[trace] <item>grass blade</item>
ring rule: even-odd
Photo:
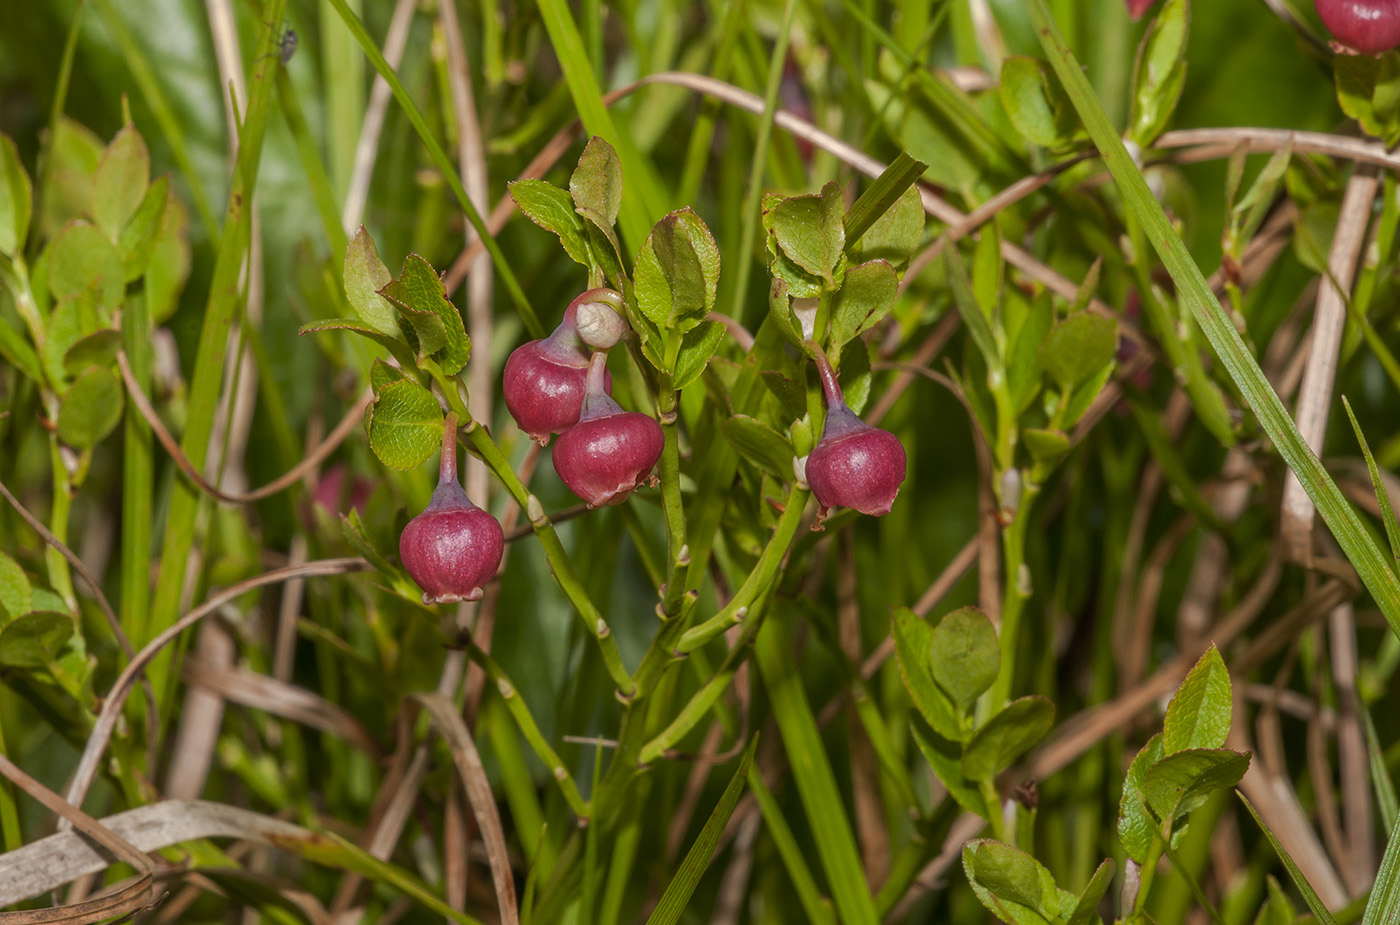
[[[425,146],[430,157],[446,179],[459,205],[480,237],[501,279],[532,337],[542,337],[545,333],[540,321],[494,237],[486,226],[479,212],[468,197],[459,175],[442,147],[433,135],[422,114],[360,20],[343,0],[328,0],[350,30],[379,74],[383,77]]]
[[[750,788],[755,797],[761,814],[788,873],[808,921],[816,925],[836,925],[830,903],[821,894],[794,835],[774,797],[756,769],[749,772]]]
[[[657,906],[647,921],[648,925],[672,925],[679,920],[690,898],[709,864],[712,855],[741,795],[758,740],[756,735],[742,754],[739,766],[710,817],[663,894]]]
[[[848,244],[857,241],[865,231],[919,179],[929,166],[917,160],[906,152],[902,151],[865,192],[854,203],[846,216],[845,231]]]
[[[841,921],[853,925],[874,925],[879,920],[864,877],[863,868],[850,823],[794,660],[789,650],[790,638],[783,621],[773,616],[758,633],[754,652],[771,701],[772,710],[792,766],[792,771]]]
[[[1322,925],[1336,925],[1336,921],[1311,885],[1306,879],[1291,857],[1269,828],[1265,824],[1247,797],[1237,789],[1236,794],[1244,804],[1271,844],[1287,869],[1291,878],[1318,922]],[[1385,856],[1389,859],[1391,853],[1389,847]]]
[[[1363,925],[1379,925],[1400,920],[1400,838],[1395,837],[1393,824],[1386,849],[1362,919]]]
[[[1348,400],[1343,396],[1342,401],[1363,454],[1379,505],[1386,534],[1393,556],[1400,562],[1400,527],[1383,481],[1371,451]]]
[[[1084,73],[1057,28],[1044,0],[1030,0],[1026,7],[1045,52],[1131,209],[1176,285],[1178,292],[1275,446],[1306,491],[1382,611],[1393,632],[1400,636],[1400,585],[1386,559],[1315,454],[1303,440],[1295,424],[1230,321],[1111,124]]]

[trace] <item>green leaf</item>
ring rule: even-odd
[[[130,283],[145,274],[162,239],[170,200],[170,181],[168,176],[161,176],[151,184],[137,209],[123,228],[118,239],[118,249],[122,257],[125,281]]]
[[[0,318],[0,357],[9,362],[35,383],[43,383],[45,374],[38,355],[28,341],[6,320]]]
[[[950,287],[954,296],[954,302],[973,341],[990,367],[1001,368],[1001,355],[988,320],[978,303],[961,257],[956,247],[947,247],[944,254]]]
[[[125,276],[121,257],[116,248],[96,227],[85,222],[74,222],[65,227],[46,249],[48,264],[50,289],[57,300],[81,292],[92,285],[97,284],[98,304],[108,318],[121,304],[125,283]]]
[[[1164,723],[1163,742],[1165,754],[1170,755],[1190,749],[1216,749],[1222,747],[1229,730],[1232,711],[1232,697],[1229,673],[1216,647],[1212,644],[1188,674],[1167,707]]]
[[[880,237],[885,239],[893,230],[898,238],[890,242],[906,259],[919,242],[923,225],[923,212],[916,185],[918,180],[929,167],[902,150],[896,157],[854,203],[844,218],[844,234],[847,247],[858,244],[863,248],[869,245],[863,236],[883,218],[892,218],[894,225],[887,224]],[[917,216],[917,227],[912,228],[909,219],[909,204],[911,200]]]
[[[32,609],[32,587],[26,574],[16,561],[4,552],[0,550],[0,607],[6,620],[11,620],[27,613]]]
[[[823,293],[825,285],[820,277],[806,272],[794,262],[782,251],[773,235],[769,234],[766,239],[766,245],[769,256],[769,268],[774,278],[784,282],[794,299],[816,299]]]
[[[33,611],[16,618],[0,629],[0,665],[28,669],[43,668],[57,659],[64,645],[74,633],[75,625],[73,618],[69,614],[47,611]]]
[[[775,276],[770,287],[769,308],[771,317],[782,336],[795,346],[801,347],[806,338],[800,321],[794,312],[788,283],[783,278]]]
[[[1142,791],[1148,806],[1159,819],[1169,824],[1204,804],[1214,791],[1235,786],[1249,767],[1250,755],[1226,749],[1190,749],[1166,755],[1149,768],[1144,778]]]
[[[977,730],[967,744],[962,761],[962,768],[969,778],[980,781],[991,781],[1045,736],[1053,725],[1055,710],[1054,705],[1046,698],[1036,695],[1011,701]]]
[[[1126,136],[1143,147],[1150,145],[1165,128],[1184,87],[1186,67],[1184,56],[1188,33],[1189,17],[1186,0],[1167,0],[1149,27],[1139,47],[1133,75],[1134,93]]]
[[[892,265],[886,260],[876,260],[848,268],[832,308],[828,338],[828,350],[837,353],[843,346],[882,320],[893,306],[897,295],[899,279]]]
[[[1050,925],[1061,920],[1061,912],[1066,900],[1072,904],[1075,898],[1058,887],[1049,871],[1029,854],[1011,845],[989,839],[976,839],[964,845],[962,854],[964,870],[975,893],[986,908],[1004,921],[1018,925]]]
[[[593,263],[602,270],[609,283],[619,290],[624,290],[631,284],[624,275],[620,244],[614,227],[606,223],[604,218],[592,208],[579,207],[576,211],[585,220],[584,231]]]
[[[723,428],[725,437],[742,457],[781,480],[793,479],[794,450],[790,441],[767,425],[756,419],[745,415],[734,415],[724,421]]]
[[[1104,389],[1116,366],[1114,362],[1107,363],[1095,374],[1091,376],[1074,389],[1064,407],[1061,419],[1062,427],[1072,427],[1087,412],[1093,401]],[[1220,399],[1220,392],[1214,382],[1207,380],[1214,390],[1211,394],[1216,398]],[[1213,515],[1205,520],[1209,523],[1217,519]],[[1189,384],[1187,390],[1189,395],[1191,391]],[[1224,413],[1223,402],[1220,407]]]
[[[917,186],[909,186],[900,196],[893,205],[875,219],[859,240],[856,250],[858,258],[866,261],[882,259],[887,260],[897,268],[904,267],[922,242],[926,218],[921,198]],[[849,242],[851,225],[848,219],[847,233]]]
[[[120,332],[110,329],[101,329],[78,340],[63,355],[63,365],[66,372],[74,377],[90,366],[107,366],[114,362],[117,352],[120,348],[122,339]]]
[[[572,199],[567,192],[545,181],[536,179],[525,179],[508,183],[508,191],[522,212],[537,225],[557,235],[565,251],[572,259],[586,267],[591,267],[590,253],[582,221],[576,212]]]
[[[1062,390],[1068,390],[1098,373],[1114,358],[1117,347],[1117,324],[1110,319],[1084,311],[1066,318],[1054,327],[1038,349],[1040,365]]]
[[[673,384],[675,389],[682,389],[694,382],[702,375],[711,358],[724,338],[726,331],[724,324],[720,322],[705,321],[685,333],[682,342],[673,374]]]
[[[794,421],[803,417],[807,411],[805,390],[801,384],[777,371],[765,370],[759,374],[770,391],[778,400],[787,419]]]
[[[913,703],[929,724],[944,738],[954,742],[964,742],[965,737],[955,705],[947,693],[935,683],[930,662],[934,644],[934,628],[908,608],[897,608],[892,617],[892,632],[900,675]]]
[[[1297,917],[1297,912],[1291,901],[1278,882],[1273,876],[1269,875],[1266,880],[1267,886],[1267,900],[1254,921],[1254,925],[1292,925]],[[1363,919],[1363,925],[1368,925],[1370,919]],[[1386,919],[1376,921],[1392,921]]]
[[[1105,859],[1098,867],[1076,903],[1068,919],[1067,925],[1100,925],[1101,921],[1098,911],[1099,904],[1111,885],[1116,869],[1113,859]]]
[[[677,327],[684,331],[694,327],[713,307],[717,293],[720,259],[718,246],[702,220],[687,206],[669,214],[656,223],[638,255],[634,273],[637,301],[641,312],[662,330]]]
[[[917,723],[911,723],[909,728],[935,775],[958,804],[968,811],[984,819],[990,819],[990,812],[1000,812],[1000,807],[989,808],[977,782],[970,780],[963,772],[961,766],[961,745],[945,738],[937,733],[925,734]]]
[[[1002,240],[999,227],[995,222],[989,222],[984,228],[974,247],[971,281],[976,302],[989,321],[995,321],[1001,316],[1000,312],[1003,286],[1004,264],[1000,251]]]
[[[1001,653],[995,630],[986,615],[975,607],[964,607],[946,614],[933,630],[930,650],[930,665],[935,682],[964,710],[969,709],[979,696],[991,687],[1000,669]]]
[[[376,456],[389,468],[403,470],[415,468],[429,458],[442,442],[443,415],[438,402],[431,392],[413,380],[405,379],[387,384],[381,388],[369,410],[368,430],[371,446]]]
[[[410,254],[404,261],[399,278],[391,281],[380,289],[380,294],[394,303],[413,325],[419,337],[421,347],[426,355],[438,355],[444,373],[455,376],[470,359],[470,343],[460,312],[447,297],[443,281],[427,260],[416,254]],[[441,346],[434,347],[438,325],[431,325],[431,336],[425,335],[424,323],[427,316],[436,316],[444,335]]]
[[[124,227],[137,210],[146,194],[149,181],[150,158],[145,142],[133,124],[129,123],[119,131],[105,151],[93,176],[91,213],[98,228],[114,243],[118,240]]]
[[[189,275],[192,257],[188,237],[189,218],[187,209],[173,191],[169,189],[164,222],[152,255],[145,271],[145,289],[147,305],[153,324],[161,324],[173,315],[178,306],[180,293]]]
[[[348,246],[344,263],[344,284],[347,299],[359,318],[372,329],[390,337],[398,337],[400,332],[393,306],[380,294],[380,290],[391,282],[392,276],[379,256],[374,241],[362,225]]]
[[[299,335],[335,330],[343,330],[352,332],[370,339],[384,347],[406,368],[416,368],[414,356],[400,337],[384,333],[366,321],[351,319],[329,319],[302,325],[298,330]],[[400,371],[399,378],[404,377]]]
[[[755,736],[743,753],[737,769],[701,832],[687,853],[647,921],[648,925],[674,925],[681,917],[709,863],[718,843],[743,791],[746,777],[759,739]]]
[[[1380,71],[1379,59],[1368,55],[1334,55],[1332,61],[1338,102],[1344,113],[1358,122],[1366,133],[1378,138],[1385,134],[1385,122],[1376,111],[1373,100]]]
[[[784,255],[803,271],[821,279],[834,288],[837,282],[834,275],[845,245],[844,204],[839,185],[833,181],[825,185],[821,193],[781,199],[763,213],[763,225]]]
[[[22,253],[26,239],[32,206],[32,190],[29,178],[24,170],[13,141],[6,135],[0,133],[0,255],[11,256]]]
[[[1063,89],[1047,63],[1037,58],[1013,56],[1002,61],[1000,96],[1003,105],[1014,127],[1027,140],[1042,147],[1059,148],[1073,141],[1079,127],[1073,110]]]
[[[60,301],[49,317],[46,325],[42,359],[45,371],[56,391],[62,391],[69,379],[63,361],[68,350],[80,340],[98,330],[100,324],[97,307],[97,287],[95,285]]]
[[[605,224],[601,227],[610,228],[616,224],[621,208],[623,190],[621,161],[614,148],[603,138],[595,136],[589,140],[569,181],[569,188],[575,207],[580,210],[589,209],[602,218]]]
[[[1070,448],[1070,438],[1064,431],[1056,429],[1027,428],[1021,431],[1022,441],[1034,460],[1039,463],[1052,463],[1062,457]]]
[[[1148,812],[1143,800],[1144,787],[1148,770],[1164,756],[1164,750],[1161,734],[1155,734],[1143,747],[1131,762],[1123,783],[1117,827],[1118,836],[1126,856],[1139,864],[1144,864],[1151,849],[1153,839],[1158,829],[1155,821]]]
[[[408,377],[402,369],[388,365],[377,357],[371,364],[369,377],[372,391],[376,393],[385,385],[391,382],[404,380]]]
[[[80,374],[63,396],[59,409],[57,427],[58,436],[65,443],[79,450],[90,449],[112,432],[121,421],[124,394],[121,381],[114,372],[105,368],[93,367]]]
[[[869,398],[872,382],[872,373],[868,347],[864,340],[856,339],[847,344],[839,356],[841,364],[838,378],[847,405],[854,413],[859,414],[863,411]]]
[[[1252,804],[1244,794],[1237,790],[1236,794],[1250,812],[1288,871],[1295,886],[1299,891],[1308,907],[1320,925],[1337,925],[1336,921],[1311,885],[1269,827],[1265,825]]]

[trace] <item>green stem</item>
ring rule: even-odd
[[[994,838],[1000,841],[1006,841],[1005,821],[1000,794],[994,782],[990,780],[982,780],[978,786],[988,811],[988,819]]]
[[[0,842],[6,852],[14,851],[24,843],[23,834],[20,824],[14,788],[12,782],[0,775]],[[9,756],[3,734],[8,717],[0,711],[0,755]]]
[[[795,484],[789,494],[785,509],[772,537],[762,553],[755,567],[728,605],[713,617],[682,634],[676,648],[677,653],[687,653],[704,645],[744,619],[759,596],[776,579],[777,573],[796,534],[810,491],[805,485]]]
[[[1029,597],[1020,577],[1025,565],[1025,541],[1030,509],[1036,490],[1034,486],[1026,485],[1022,488],[1012,522],[1002,530],[1004,585],[999,642],[1002,654],[998,676],[990,692],[990,714],[994,715],[1008,702],[1013,688],[1019,636],[1025,604]]]
[[[754,605],[739,637],[731,648],[723,664],[692,697],[664,730],[645,744],[640,753],[639,760],[642,765],[650,764],[679,743],[711,709],[728,688],[741,664],[745,661],[749,645],[762,622],[764,601],[760,601]]]
[[[1164,845],[1160,834],[1155,834],[1144,864],[1139,867],[1139,883],[1134,902],[1134,911],[1138,913],[1143,911],[1146,901]]]
[[[151,429],[137,409],[128,401],[125,413],[122,483],[120,613],[122,625],[131,630],[148,611],[151,592],[150,569],[153,484],[153,438]],[[122,316],[123,343],[134,378],[143,391],[149,394],[151,369],[150,314],[144,292],[128,301]]]
[[[515,501],[527,514],[545,555],[551,572],[574,608],[585,628],[595,639],[606,666],[619,692],[625,697],[633,697],[637,691],[637,685],[626,669],[607,622],[587,594],[553,526],[537,499],[530,493],[485,429],[470,417],[454,389],[448,395],[449,403],[466,423],[463,429],[475,449]]]
[[[664,437],[663,449],[659,465],[660,487],[668,537],[669,574],[666,580],[661,610],[663,619],[673,619],[679,611],[685,587],[685,575],[690,559],[686,538],[686,524],[680,486],[680,470],[677,417],[677,393],[672,386],[673,380],[669,373],[661,373],[658,389],[658,406]],[[675,358],[681,337],[676,333],[668,347],[668,368],[674,368]]]
[[[53,498],[49,528],[55,538],[66,545],[68,541],[68,527],[73,488],[68,478],[57,436],[50,436],[50,459],[53,472]],[[54,591],[60,595],[68,608],[75,615],[79,613],[69,564],[55,546],[49,544],[44,553],[50,581]]]
[[[557,782],[566,801],[583,824],[590,819],[590,808],[582,798],[577,786],[563,761],[542,734],[528,706],[524,702],[517,689],[495,661],[468,637],[466,644],[468,655],[484,672],[500,694],[503,702],[529,745]]]

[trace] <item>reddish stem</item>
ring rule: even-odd
[[[457,482],[456,450],[457,446],[457,417],[455,412],[449,412],[444,419],[444,427],[440,463],[440,471],[439,484],[450,481]]]
[[[828,408],[844,404],[844,398],[837,376],[822,349],[815,341],[809,339],[805,343],[812,353],[819,371]]]

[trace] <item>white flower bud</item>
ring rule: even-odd
[[[628,330],[627,322],[614,306],[602,301],[581,303],[577,308],[576,317],[578,336],[587,344],[595,349],[606,350],[616,345],[624,337]]]

